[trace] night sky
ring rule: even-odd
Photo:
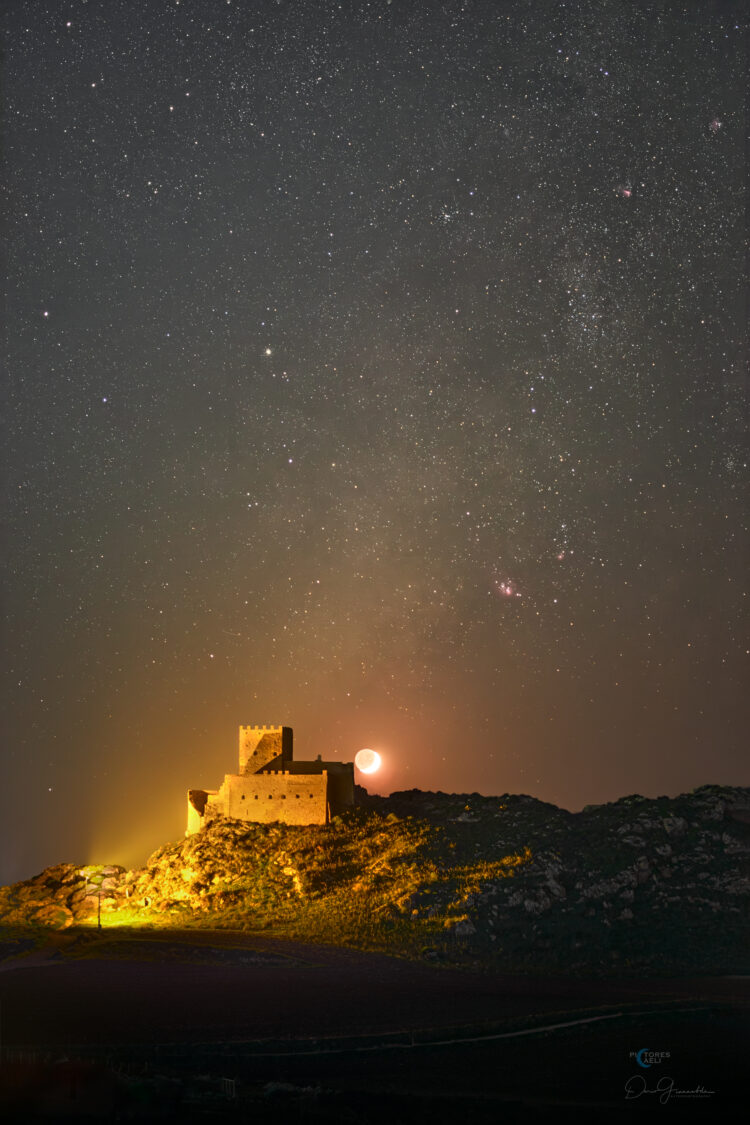
[[[621,0],[377,0],[334,3],[314,0],[17,0],[10,4],[4,67],[4,176],[9,193],[4,470],[6,531],[5,634],[7,654],[1,881],[25,877],[54,861],[135,861],[184,830],[186,788],[217,785],[235,765],[238,723],[293,725],[296,755],[349,759],[364,745],[380,750],[386,764],[369,788],[529,793],[572,809],[635,792],[676,794],[703,783],[747,784],[747,470],[743,232],[745,42],[740,3]]]

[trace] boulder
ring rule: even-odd
[[[57,903],[50,902],[40,905],[29,917],[29,922],[33,925],[59,930],[69,927],[74,922],[73,913],[66,907]]]

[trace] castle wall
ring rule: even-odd
[[[332,768],[329,763],[329,776],[328,799],[332,814],[337,813],[354,806],[354,763],[336,763],[337,768]]]
[[[232,818],[264,823],[276,821],[297,825],[324,824],[328,821],[328,776],[326,772],[310,776],[294,776],[287,771],[281,772],[270,771],[255,775],[226,775],[216,802],[210,801],[210,809]]]
[[[293,754],[292,745],[293,733],[290,727],[239,726],[239,774],[254,773],[264,769],[273,769],[278,770],[287,768]]]
[[[354,763],[323,761],[319,758],[312,761],[298,760],[289,762],[289,771],[293,774],[316,775],[325,770],[328,774],[328,798],[331,814],[334,815],[354,805]]]
[[[200,789],[190,789],[187,795],[187,826],[186,835],[191,835],[200,830],[205,822],[205,811],[210,800],[216,796],[217,791],[208,791]]]

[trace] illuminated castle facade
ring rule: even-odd
[[[192,789],[188,791],[186,836],[198,832],[215,814],[246,821],[266,823],[277,821],[295,825],[325,824],[337,813],[354,804],[354,763],[325,762],[319,757],[313,761],[293,761],[293,733],[290,727],[240,726],[239,731],[239,772],[226,775],[219,790]]]

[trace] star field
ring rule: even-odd
[[[745,33],[739,4],[678,5],[550,0],[427,4],[165,0],[13,2],[6,45],[5,176],[9,191],[6,447],[8,779],[25,797],[4,821],[11,879],[73,853],[128,860],[181,831],[185,788],[216,783],[232,764],[238,723],[292,724],[299,753],[351,757],[363,745],[380,751],[385,765],[372,787],[527,792],[572,808],[634,792],[678,792],[706,782],[749,783],[743,758],[747,651],[747,457],[743,231]]]

